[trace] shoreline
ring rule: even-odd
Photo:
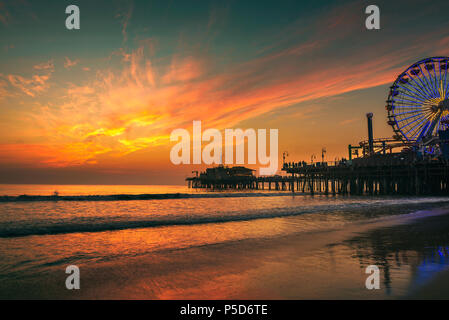
[[[49,201],[53,202],[58,201],[125,201],[148,200],[192,199],[225,198],[265,197],[290,196],[310,196],[334,198],[358,198],[362,199],[377,198],[389,198],[393,199],[408,198],[431,198],[436,197],[449,199],[447,195],[378,195],[367,195],[314,194],[307,192],[277,191],[260,191],[253,192],[225,191],[212,191],[201,193],[180,193],[126,194],[92,195],[16,195],[6,195],[0,196],[0,203],[17,202],[42,202]]]
[[[391,276],[398,267],[394,258],[388,258],[390,266],[386,265],[384,259],[396,253],[404,266],[405,256],[413,271],[419,264],[427,244],[420,241],[431,233],[434,241],[438,237],[445,241],[445,232],[449,224],[449,206],[429,210],[422,210],[407,215],[391,216],[367,222],[360,221],[343,228],[333,230],[264,238],[255,238],[176,249],[158,251],[138,256],[114,258],[105,262],[80,264],[82,289],[78,291],[69,291],[64,288],[65,273],[61,266],[53,266],[35,278],[6,280],[1,283],[1,296],[6,299],[24,298],[29,299],[220,299],[399,299],[413,297],[415,291],[409,288],[414,276],[406,267],[398,278]],[[382,272],[382,290],[367,290],[364,286],[366,275],[363,268],[371,264],[379,264]],[[430,286],[428,291],[424,291],[418,297],[427,299],[429,291],[438,291],[440,297],[446,297],[449,289],[431,281],[421,287]],[[384,243],[390,244],[380,251]],[[119,236],[115,231],[109,236]],[[392,279],[386,279],[388,273]]]
[[[406,214],[410,215],[424,209],[430,211],[434,208],[439,208],[449,204],[449,198],[407,198],[401,197],[397,198],[371,197],[370,202],[366,202],[367,198],[350,196],[344,197],[339,196],[330,198],[338,202],[318,203],[311,205],[305,205],[294,206],[283,211],[273,211],[265,210],[237,214],[233,213],[211,216],[198,215],[170,216],[170,214],[157,218],[151,216],[123,219],[109,221],[101,220],[72,220],[49,223],[7,225],[0,223],[0,239],[17,238],[22,237],[80,233],[117,231],[131,229],[154,228],[176,226],[186,226],[209,225],[238,222],[248,222],[258,220],[277,218],[298,217],[305,214],[310,214],[345,210],[349,213],[362,210],[392,210],[399,207],[402,212],[385,218],[390,219],[398,214],[402,215]],[[337,199],[351,199],[348,203],[343,202],[339,203]],[[57,207],[61,207],[64,203],[60,203]],[[322,199],[316,196],[318,201]],[[330,197],[320,196],[328,199]],[[375,222],[374,218],[370,223]],[[43,204],[46,202],[38,202]]]
[[[225,193],[225,192],[214,193],[211,191],[208,193],[177,193],[155,194],[124,194],[102,195],[69,195],[65,196],[53,195],[38,195],[0,196],[0,202],[23,202],[46,201],[122,201],[145,200],[155,200],[178,199],[203,198],[228,198],[251,197],[289,196],[302,195],[310,195],[310,193],[294,193],[290,191],[278,192],[273,193],[267,192],[246,192],[242,193],[237,191]]]

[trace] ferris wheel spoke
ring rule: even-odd
[[[440,66],[440,74],[441,72],[440,80],[441,90],[443,91],[442,94],[443,95],[442,98],[447,98],[446,80],[447,78],[447,63],[449,62],[445,62],[445,64],[444,77],[443,75],[441,71],[441,63]],[[444,78],[444,81],[443,79]]]
[[[414,119],[403,119],[405,120],[409,120],[409,121],[405,123],[402,127],[402,129],[406,129],[408,126],[408,132],[411,132],[413,128],[414,128],[421,123],[418,121],[422,119],[425,119],[421,121],[423,121],[427,118],[425,114],[417,114]],[[412,123],[413,124],[416,123],[415,126],[411,127]],[[398,124],[400,123],[399,121]]]
[[[440,94],[440,97],[443,98],[444,92],[441,92],[440,90],[443,90],[442,76],[441,69],[441,61],[442,60],[438,61],[439,71],[439,78],[438,83]]]
[[[395,117],[405,114],[415,113],[419,112],[421,113],[424,111],[420,110],[413,110],[411,111],[407,111],[395,114],[394,115]]]
[[[415,106],[407,105],[394,105],[392,106],[396,109],[402,109],[400,110],[404,109],[404,110],[408,109],[412,109],[421,110],[425,108],[424,106],[420,105]]]
[[[422,82],[418,76],[418,79],[420,83],[421,81],[421,84],[417,82],[411,75],[410,78],[416,85],[416,86],[420,88],[420,92],[421,92],[425,95],[426,99],[430,99],[433,98],[431,94],[422,86]]]
[[[445,98],[446,99],[448,99],[449,97],[449,81],[447,81],[447,73],[449,65],[449,60],[447,60],[445,64],[446,64],[444,82]]]
[[[449,119],[449,112],[447,111],[446,102],[443,105],[442,101],[449,98],[449,80],[448,76],[449,62],[449,57],[431,57],[420,61],[412,65],[399,75],[390,90],[387,102],[388,118],[388,124],[392,126],[395,132],[400,136],[403,141],[420,141],[423,137],[430,136],[435,136],[440,129],[448,129],[449,125],[443,119]]]
[[[414,91],[424,99],[426,99],[425,100],[430,98],[423,88],[422,88],[420,84],[418,83],[409,75],[409,78],[408,85],[412,91]],[[414,82],[411,82],[412,81]]]
[[[430,122],[429,123],[430,119],[428,114],[417,126],[414,127],[417,129],[414,129],[410,130],[411,134],[412,137],[421,136],[423,135],[423,132],[421,131],[428,130]]]
[[[409,95],[406,95],[412,98],[422,102],[424,103],[427,99],[418,93],[411,90],[405,87],[400,86],[402,85],[398,85],[397,84],[398,88],[408,91],[406,92],[409,92]],[[399,92],[405,95],[406,94],[402,91],[401,91]]]
[[[410,125],[416,121],[421,120],[423,117],[424,119],[420,122],[419,122],[414,126],[409,128],[405,133],[407,135],[409,135],[411,131],[412,132],[416,128],[420,126],[427,121],[429,120],[424,116],[423,116],[419,118],[408,124]]]
[[[441,112],[440,112],[434,116],[431,121],[430,126],[430,130],[432,131],[429,131],[432,135],[435,130],[437,126],[440,122],[441,116]]]
[[[433,64],[434,78],[435,84],[435,88],[438,93],[438,95],[441,99],[442,95],[442,93],[440,89],[441,77],[441,71],[438,78],[436,71],[436,67],[434,63]]]
[[[437,97],[440,98],[441,96],[441,92],[439,88],[439,84],[440,82],[438,76],[437,76],[435,71],[434,70],[434,75],[432,79],[433,79],[434,87],[434,88],[437,93]]]
[[[417,110],[421,111],[426,109],[425,108],[421,106],[395,106],[395,111],[396,109],[399,110]]]
[[[439,64],[439,75],[438,86],[440,94],[440,98],[443,99],[445,98],[446,94],[444,76],[443,70],[441,68],[441,61]]]
[[[422,76],[423,74],[423,79],[425,83],[426,84],[428,89],[432,94],[434,96],[436,96],[436,94],[434,90],[433,89],[433,85],[431,83],[431,79],[426,76],[425,72],[421,66],[420,64],[419,66],[418,66],[421,71]]]
[[[413,140],[418,140],[423,136],[424,136],[429,127],[429,123],[424,121],[425,122],[422,122],[418,128],[413,131],[410,135]]]
[[[421,115],[422,114],[417,114],[415,115],[414,115],[404,118],[397,120],[396,121],[397,123],[411,119]]]
[[[424,136],[428,135],[430,131],[430,126],[429,122],[427,122],[419,128],[413,133],[413,139],[417,141],[421,140]]]
[[[426,100],[424,101],[426,102],[417,101],[416,99],[412,99],[406,96],[401,95],[397,95],[393,97],[392,96],[392,101],[393,100],[398,103],[408,103],[416,105],[422,105],[427,103],[430,99]]]
[[[415,85],[409,83],[408,85],[409,87],[404,86],[404,87],[399,86],[402,88],[413,94],[418,99],[424,100],[428,100],[429,99],[425,94],[425,93],[418,88],[414,86]]]
[[[416,85],[421,88],[422,91],[426,93],[426,98],[429,99],[433,98],[433,96],[428,90],[426,85],[424,84],[419,76],[417,76],[416,79],[414,78],[412,78]],[[416,80],[417,78],[418,80],[417,82]],[[419,84],[418,82],[419,80]]]
[[[429,99],[431,99],[435,98],[434,93],[430,90],[429,85],[426,80],[425,73],[424,75],[420,66],[416,66],[419,67],[419,72],[416,76],[416,78],[422,86],[421,88],[428,94]],[[422,75],[425,79],[424,79],[420,76]],[[416,67],[415,68],[416,70]]]
[[[426,111],[427,110],[417,109],[411,109],[413,110],[407,109],[401,109],[397,110],[392,114],[390,115],[395,116],[400,116],[405,114],[420,113],[425,113]]]
[[[411,101],[418,101],[422,103],[426,103],[426,100],[422,100],[422,99],[413,95],[408,94],[403,91],[398,91],[400,92],[400,96],[405,96],[411,99],[413,100]]]
[[[424,105],[420,104],[413,104],[409,102],[397,102],[397,103],[393,105],[396,107],[402,108],[409,107],[420,108]]]
[[[429,99],[431,96],[429,92],[428,93],[424,87],[423,87],[422,83],[416,81],[414,77],[410,76],[410,79],[413,81],[409,81],[407,84],[410,88],[417,92],[423,99]]]
[[[441,98],[445,98],[447,93],[446,92],[446,85],[447,67],[448,61],[444,60],[439,60],[439,72],[440,76],[439,85],[441,88]],[[442,67],[442,64],[444,64],[444,70]]]
[[[434,97],[436,97],[437,96],[435,91],[433,90],[433,86],[431,84],[431,80],[427,78],[426,74],[425,73],[422,69],[421,64],[419,65],[418,66],[421,71],[422,76],[423,74],[424,80],[424,81],[427,85],[427,87]]]
[[[396,123],[399,124],[403,125],[403,127],[405,127],[408,125],[406,124],[410,122],[415,119],[416,119],[421,116],[421,114],[417,114],[412,117],[402,118],[396,118]]]
[[[432,115],[430,114],[432,113],[427,112],[423,112],[421,117],[418,119],[423,119],[420,123],[425,121],[429,121]],[[408,126],[414,123],[414,121],[413,121],[406,125],[407,126]],[[412,129],[416,127],[416,124],[414,127],[410,127],[409,129]]]
[[[400,128],[400,129],[404,129],[409,126],[418,121],[424,117],[424,115],[422,115],[422,116],[412,121],[407,123],[401,127]],[[405,133],[408,133],[412,127],[410,127],[408,131]]]
[[[445,63],[445,69],[444,84],[444,88],[445,92],[444,92],[446,100],[448,97],[448,88],[446,87],[447,79],[447,73],[449,60],[446,60]],[[441,70],[441,65],[440,68]],[[449,86],[449,83],[448,84]]]
[[[432,99],[434,99],[438,97],[438,95],[434,90],[433,86],[430,80],[427,80],[428,79],[424,76],[426,80],[425,79],[426,85],[427,83],[427,88],[431,95]]]
[[[444,98],[447,99],[449,99],[449,81],[447,81],[447,83],[445,87],[444,88],[445,94]]]
[[[427,72],[428,77],[431,88],[435,94],[435,95],[437,98],[441,96],[440,95],[437,85],[437,79],[435,71],[435,66],[432,60],[430,63],[429,62],[425,63],[425,67],[424,68]],[[429,69],[430,67],[428,66],[431,66],[431,70],[433,70],[434,74],[432,75],[430,70]]]
[[[423,105],[423,103],[417,102],[415,101],[402,98],[400,100],[399,98],[394,100],[393,101],[393,102],[398,104],[399,105],[409,105],[418,106],[418,107]]]

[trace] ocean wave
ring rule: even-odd
[[[241,193],[237,192],[233,193],[223,193],[219,192],[215,193],[201,193],[197,194],[183,193],[148,194],[125,194],[103,195],[69,195],[65,196],[47,195],[38,195],[0,196],[0,202],[22,202],[45,201],[121,201],[144,200],[180,199],[197,198],[215,198],[238,197],[259,197],[282,196],[300,195],[286,191],[284,192],[266,193],[262,192],[258,193],[255,192],[251,193]],[[301,195],[305,195],[302,192]]]
[[[22,223],[15,224],[11,222],[0,224],[0,238],[9,238],[36,235],[51,235],[71,233],[96,232],[155,227],[170,226],[195,225],[202,224],[246,221],[258,219],[267,219],[301,215],[301,214],[322,212],[320,213],[344,212],[348,214],[353,214],[358,211],[362,216],[374,214],[374,209],[391,208],[395,206],[404,209],[397,211],[397,214],[409,213],[415,210],[449,203],[449,199],[433,198],[428,199],[376,200],[369,202],[359,202],[308,206],[296,208],[274,208],[267,210],[256,210],[243,213],[224,215],[207,216],[201,215],[195,216],[189,215],[154,217],[145,219],[131,220],[116,220],[117,217],[105,217],[89,219],[83,217],[78,220],[70,220],[55,222],[51,220],[45,221]]]

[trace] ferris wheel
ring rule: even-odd
[[[386,108],[388,112],[388,124],[392,126],[395,133],[394,139],[406,142],[418,142],[423,139],[437,135],[439,130],[443,130],[449,128],[449,98],[448,57],[430,57],[417,62],[409,67],[402,73],[397,78],[391,87],[388,98]]]

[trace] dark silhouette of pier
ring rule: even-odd
[[[449,195],[449,129],[438,131],[438,136],[431,136],[418,141],[400,141],[388,139],[373,139],[372,113],[367,113],[368,140],[360,142],[358,146],[348,145],[349,160],[344,159],[334,162],[324,162],[325,147],[322,151],[322,162],[311,163],[301,162],[285,162],[286,151],[283,155],[283,167],[284,175],[264,176],[254,176],[253,170],[243,167],[227,167],[221,166],[207,169],[194,177],[187,178],[188,186],[192,188],[219,189],[229,189],[280,190],[312,194],[375,195]],[[401,148],[400,152],[392,152],[396,148]],[[360,148],[362,156],[358,158]]]
[[[258,190],[272,190],[314,194],[371,195],[449,195],[449,168],[444,161],[418,161],[408,158],[406,154],[399,153],[397,154],[376,155],[369,158],[355,159],[351,161],[343,160],[335,163],[321,162],[310,164],[304,162],[294,163],[284,163],[282,169],[287,175],[263,176],[256,176],[252,174],[252,170],[248,169],[247,174],[238,175],[226,174],[217,175],[206,171],[197,176],[187,178],[188,186],[192,188],[201,188],[218,190],[229,189],[243,190],[247,189]],[[224,171],[225,167],[211,168]]]

